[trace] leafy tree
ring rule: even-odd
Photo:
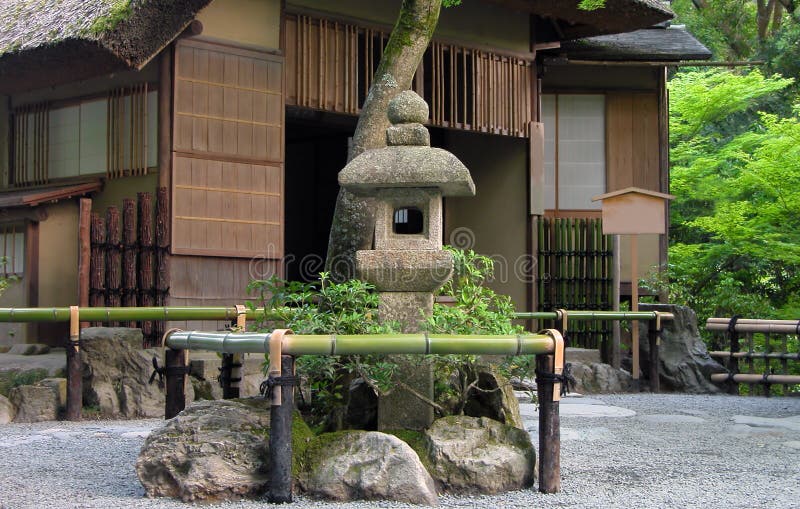
[[[790,86],[793,80],[776,77],[764,77],[758,70],[741,75],[728,70],[680,72],[670,83],[671,117],[671,192],[677,196],[671,209],[669,288],[672,300],[693,307],[703,320],[711,315],[726,316],[737,314],[762,317],[796,317],[800,290],[800,128],[800,106],[784,117],[758,111],[771,96]]]

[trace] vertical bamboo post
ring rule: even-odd
[[[660,315],[657,311],[656,319],[648,322],[649,359],[649,377],[650,391],[654,393],[660,392],[659,351],[661,336],[661,328],[662,328]]]
[[[134,200],[127,198],[123,200],[123,261],[122,284],[123,288],[122,301],[123,306],[128,307],[136,307],[136,275],[137,271],[136,248],[136,204]],[[135,322],[129,321],[126,326],[131,327],[135,327]]]
[[[143,192],[137,194],[138,206],[138,224],[140,249],[139,256],[138,284],[139,294],[138,305],[144,307],[153,306],[154,274],[154,266],[152,214],[152,193]],[[141,325],[144,338],[146,344],[153,344],[153,321],[143,321]]]
[[[185,395],[185,389],[188,361],[187,350],[178,350],[170,348],[165,348],[165,369],[166,387],[165,410],[165,419],[170,419],[174,417],[184,409],[186,404]]]
[[[80,355],[80,331],[79,310],[79,306],[70,306],[70,335],[66,346],[67,366],[67,388],[66,419],[72,421],[77,421],[81,419],[82,409],[82,365]]]
[[[286,390],[282,390],[281,385],[273,385],[271,394],[270,423],[270,489],[268,500],[272,503],[287,503],[292,501],[292,415],[294,408],[294,392],[291,384]],[[292,356],[282,355],[282,339],[287,330],[275,330],[270,337],[269,374],[271,379],[279,377],[294,377],[294,360]]]
[[[105,304],[105,286],[106,272],[105,259],[106,227],[104,219],[98,213],[92,213],[91,218],[91,230],[90,234],[91,238],[90,259],[90,305],[93,307],[103,307]],[[101,322],[95,322],[94,326],[101,326]]]
[[[170,263],[169,254],[170,232],[169,202],[167,187],[159,187],[157,191],[156,218],[155,228],[156,244],[156,270],[155,293],[155,306],[167,306],[168,294],[170,283]],[[157,321],[155,324],[155,337],[160,338],[163,334],[166,328],[166,321]]]
[[[242,379],[243,354],[239,353],[223,353],[220,378],[223,394],[223,399],[232,399],[240,397],[240,383]],[[246,331],[246,308],[242,305],[235,306],[237,312],[236,327],[237,331],[242,332]]]
[[[107,209],[106,216],[107,237],[106,264],[106,306],[111,307],[119,307],[121,303],[120,286],[121,288],[121,253],[120,248],[121,240],[120,217],[118,208],[113,206]],[[109,322],[109,326],[118,326],[118,322]]]
[[[638,311],[638,246],[637,237],[634,233],[630,239],[631,269],[631,310],[634,312]],[[639,373],[640,367],[639,336],[638,321],[633,320],[631,324],[632,350],[632,367],[633,385],[634,391],[640,391],[640,377]]]

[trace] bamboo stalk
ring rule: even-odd
[[[343,355],[366,354],[457,354],[508,355],[546,354],[553,352],[555,347],[553,337],[547,334],[492,336],[470,335],[437,335],[415,334],[373,335],[287,335],[283,337],[281,352],[285,355]],[[270,351],[271,333],[244,333],[222,332],[180,331],[169,334],[165,345],[174,349],[199,349],[225,353],[266,353]]]
[[[800,353],[796,352],[774,352],[770,353],[766,352],[740,352],[718,351],[710,351],[709,354],[711,357],[720,358],[751,358],[775,359],[779,359],[784,361],[789,360],[795,360],[800,361]]]
[[[146,320],[166,321],[229,320],[235,319],[238,315],[237,307],[191,307],[168,306],[164,307],[80,307],[80,321],[85,322],[93,321],[106,323],[115,321]],[[0,322],[23,323],[68,322],[70,318],[70,307],[54,307],[52,308],[0,308]],[[277,314],[270,310],[266,312],[262,307],[254,310],[248,308],[245,313],[249,321],[259,318],[264,319],[280,320],[282,315]]]
[[[756,374],[739,374],[731,375],[723,373],[721,374],[711,374],[711,382],[723,382],[731,380],[737,383],[758,384],[800,384],[800,375],[788,375],[770,374],[766,375]]]

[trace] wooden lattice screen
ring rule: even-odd
[[[146,82],[129,87],[110,90],[107,102],[106,155],[107,178],[118,178],[128,175],[146,175],[148,170],[147,158],[148,150],[148,86]]]
[[[264,256],[278,259],[283,253],[282,173],[283,169],[283,89],[282,58],[270,54],[197,41],[182,40],[177,44],[174,113],[173,240],[173,254],[243,257]]]
[[[430,105],[431,125],[522,137],[528,137],[531,118],[531,62],[523,58],[434,41],[427,50],[413,82],[413,89],[425,98]],[[341,22],[287,13],[285,29],[287,104],[341,113],[357,114],[367,94],[388,38],[388,32]]]
[[[49,154],[48,147],[49,125],[49,106],[45,102],[16,108],[12,113],[13,121],[13,131],[12,158],[13,170],[12,174],[13,184],[18,187],[47,184],[49,177]]]
[[[612,305],[612,280],[613,274],[612,255],[613,237],[602,234],[602,221],[598,219],[580,219],[539,217],[534,224],[538,242],[537,279],[538,311],[552,311],[556,309],[583,310],[610,310]],[[570,323],[568,336],[570,345],[588,348],[606,348],[611,332],[611,322],[600,322],[583,321]]]

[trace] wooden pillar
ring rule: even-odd
[[[78,306],[83,307],[89,307],[90,269],[91,244],[90,237],[91,211],[92,205],[91,199],[85,198],[81,198],[79,202],[79,231],[78,229],[79,243],[78,278]],[[87,327],[89,323],[82,323],[80,327]]]
[[[630,236],[631,272],[631,311],[635,312],[638,311],[638,239],[636,234]],[[633,390],[637,392],[640,391],[640,358],[638,321],[635,320],[631,322],[632,354],[632,366]]]
[[[537,378],[537,394],[539,406],[539,491],[543,493],[555,493],[560,491],[560,421],[559,408],[560,402],[554,397],[555,383],[542,381]],[[554,355],[537,355],[536,360],[536,367],[539,372],[549,374],[554,373]]]
[[[283,388],[276,385],[273,389],[273,397],[270,416],[270,489],[268,500],[272,503],[288,503],[292,501],[292,422],[294,406],[294,386],[288,385]],[[294,377],[294,357],[280,354],[280,377],[285,378]]]
[[[660,383],[659,352],[661,336],[661,321],[659,317],[655,320],[651,320],[648,324],[649,358],[649,377],[650,391],[654,393],[660,392]]]
[[[77,421],[81,419],[82,413],[82,364],[80,356],[80,331],[79,310],[79,306],[70,306],[70,335],[66,345],[67,367],[67,388],[66,419],[70,421]]]
[[[184,409],[186,404],[185,395],[186,376],[188,372],[188,355],[186,350],[179,350],[168,348],[165,351],[165,361],[164,370],[166,382],[165,419],[170,419],[178,414]]]

